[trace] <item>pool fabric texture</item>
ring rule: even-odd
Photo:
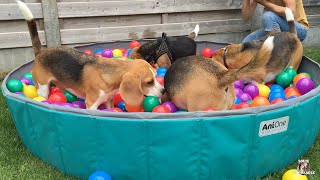
[[[66,174],[85,179],[94,171],[101,170],[108,172],[114,180],[169,180],[186,179],[190,180],[225,179],[247,179],[265,176],[269,173],[275,172],[296,161],[311,147],[314,142],[320,127],[320,112],[318,108],[320,104],[320,74],[319,64],[304,56],[299,72],[307,72],[311,74],[317,88],[302,96],[282,103],[263,107],[236,110],[209,112],[190,112],[170,114],[138,113],[115,113],[59,107],[38,102],[10,93],[6,87],[6,81],[19,78],[32,67],[33,60],[12,71],[3,81],[2,90],[10,109],[17,130],[24,144],[32,153]],[[130,42],[124,41],[87,45],[89,46],[77,47],[81,50],[88,49],[94,50],[98,49],[126,47]],[[198,42],[198,52],[205,47],[216,49],[226,45],[212,42]]]

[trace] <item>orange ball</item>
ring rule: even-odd
[[[298,91],[296,87],[292,86],[287,87],[284,91],[285,93],[285,94],[289,92],[290,91]]]
[[[311,79],[310,78],[307,74],[299,73],[301,74],[296,75],[293,80],[293,83],[295,87],[297,83],[300,79],[305,78]]]
[[[142,112],[142,109],[143,111],[142,105],[136,106],[134,106],[127,104],[126,103],[125,107],[128,112]]]
[[[286,98],[288,98],[292,96],[301,96],[301,93],[297,90],[291,89],[293,90],[289,90],[286,94]]]
[[[252,102],[251,106],[254,107],[263,106],[270,105],[270,103],[268,99],[264,97],[258,96],[259,97],[255,97]]]

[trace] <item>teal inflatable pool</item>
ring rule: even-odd
[[[2,90],[10,109],[17,130],[25,146],[36,156],[67,174],[85,179],[96,170],[102,170],[108,172],[114,180],[176,180],[181,179],[194,180],[233,179],[238,180],[262,177],[272,172],[276,172],[299,159],[313,144],[320,127],[320,86],[320,71],[319,64],[304,56],[299,71],[307,72],[311,74],[317,88],[302,96],[279,104],[256,108],[226,111],[165,114],[141,113],[113,113],[52,106],[25,98],[9,92],[5,85],[8,80],[20,77],[31,68],[33,61],[29,62],[14,70],[3,81]],[[106,44],[95,44],[78,48],[82,50],[88,48],[94,49],[110,47],[112,48],[128,46],[128,42],[115,42]],[[205,46],[215,49],[224,45],[208,42],[198,42],[199,49]]]

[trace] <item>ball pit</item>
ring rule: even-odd
[[[160,179],[197,179],[200,175],[204,179],[251,179],[264,176],[269,173],[278,171],[287,165],[294,162],[305,153],[312,145],[319,130],[320,125],[318,108],[320,104],[319,86],[320,80],[319,74],[320,70],[319,65],[306,57],[304,57],[298,75],[304,73],[310,73],[315,89],[303,95],[298,96],[294,95],[282,102],[256,107],[255,99],[263,97],[270,103],[268,99],[272,92],[288,94],[290,92],[296,92],[298,88],[285,91],[286,87],[258,85],[259,95],[247,102],[241,102],[239,106],[233,110],[223,111],[217,111],[213,109],[207,112],[187,112],[179,109],[174,113],[153,113],[149,111],[134,113],[123,113],[121,109],[116,108],[91,111],[83,109],[83,99],[79,99],[71,103],[63,102],[59,105],[53,105],[48,102],[39,102],[9,91],[5,84],[10,80],[27,76],[33,62],[29,62],[14,70],[3,80],[2,89],[18,132],[25,146],[36,156],[67,174],[86,179],[95,171],[102,170],[108,173],[114,179]],[[107,48],[128,48],[130,41],[97,44],[79,47],[81,51],[88,49],[93,52],[97,49],[105,50]],[[277,121],[287,121],[287,130],[273,134],[260,128],[261,125],[271,123]],[[212,42],[198,42],[199,54],[204,47],[217,49],[226,45]],[[53,86],[50,91],[51,95],[57,93],[64,94],[59,89]],[[117,93],[114,103],[118,105],[124,100]],[[240,82],[239,88],[242,92],[246,86]],[[161,105],[156,103],[151,106]],[[305,133],[299,133],[303,129]]]

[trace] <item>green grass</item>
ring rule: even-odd
[[[57,170],[49,165],[43,162],[39,159],[31,154],[24,146],[21,141],[18,135],[13,122],[7,105],[1,92],[0,95],[0,179],[11,180],[11,179],[32,180],[45,180],[49,179],[62,180],[70,180],[75,178],[67,176],[61,173]],[[311,164],[311,169],[316,171],[316,174],[308,176],[309,180],[320,180],[320,133],[312,147],[305,156],[301,157],[301,159],[309,159]],[[296,162],[278,172],[274,174],[269,175],[261,180],[279,180],[282,176],[285,171],[296,168],[297,164]],[[305,49],[305,54],[309,57],[319,62],[320,62],[320,47],[316,48],[310,49]]]

